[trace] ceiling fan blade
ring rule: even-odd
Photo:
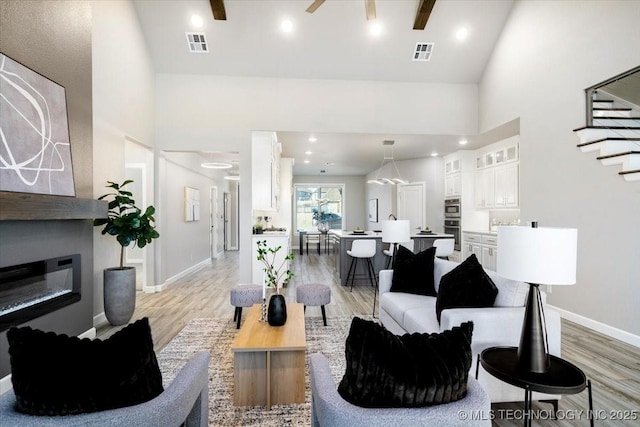
[[[420,0],[413,28],[415,30],[424,30],[433,8],[436,0]]]
[[[375,0],[365,0],[365,5],[367,20],[371,20],[376,18],[376,15]]]
[[[224,4],[224,0],[210,0],[210,3],[213,14],[215,20],[226,20],[226,13]]]
[[[326,0],[314,0],[312,4],[306,9],[306,12],[310,13],[314,13],[324,2]]]

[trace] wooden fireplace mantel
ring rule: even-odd
[[[0,191],[0,220],[70,220],[103,218],[107,218],[108,204],[106,201],[102,201],[91,199],[85,199],[73,197],[23,193],[19,193]]]

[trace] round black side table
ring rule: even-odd
[[[588,388],[589,415],[590,425],[594,426],[591,383],[579,368],[571,363],[556,356],[550,355],[550,366],[547,372],[543,373],[521,372],[517,366],[517,347],[493,347],[483,350],[479,357],[482,367],[491,375],[507,383],[525,390],[525,412],[524,423],[525,427],[531,427],[532,391],[553,394],[577,394]]]

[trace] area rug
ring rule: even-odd
[[[309,317],[305,319],[306,327],[307,349],[305,404],[274,405],[269,412],[263,407],[233,407],[233,357],[230,347],[238,331],[232,319],[221,319],[205,318],[192,320],[185,327],[157,356],[162,373],[165,387],[169,385],[177,373],[191,356],[200,350],[208,350],[212,356],[209,368],[209,426],[311,426],[311,415],[310,404],[311,400],[308,370],[308,355],[317,352],[325,354],[328,359],[336,385],[342,377],[345,367],[344,344],[349,331],[352,316],[328,318],[328,324],[325,328],[321,317]],[[371,320],[371,316],[358,316]]]

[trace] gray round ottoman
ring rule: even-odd
[[[304,308],[306,312],[306,306],[320,306],[321,308],[323,318],[324,326],[327,325],[325,309],[325,305],[330,303],[331,299],[331,290],[329,286],[322,284],[303,284],[296,287],[296,299],[298,303],[304,304]]]
[[[262,297],[263,287],[260,285],[249,284],[247,285],[238,285],[231,289],[230,294],[230,302],[235,308],[234,317],[233,321],[237,321],[237,329],[240,329],[241,316],[243,307],[249,307],[262,302]]]

